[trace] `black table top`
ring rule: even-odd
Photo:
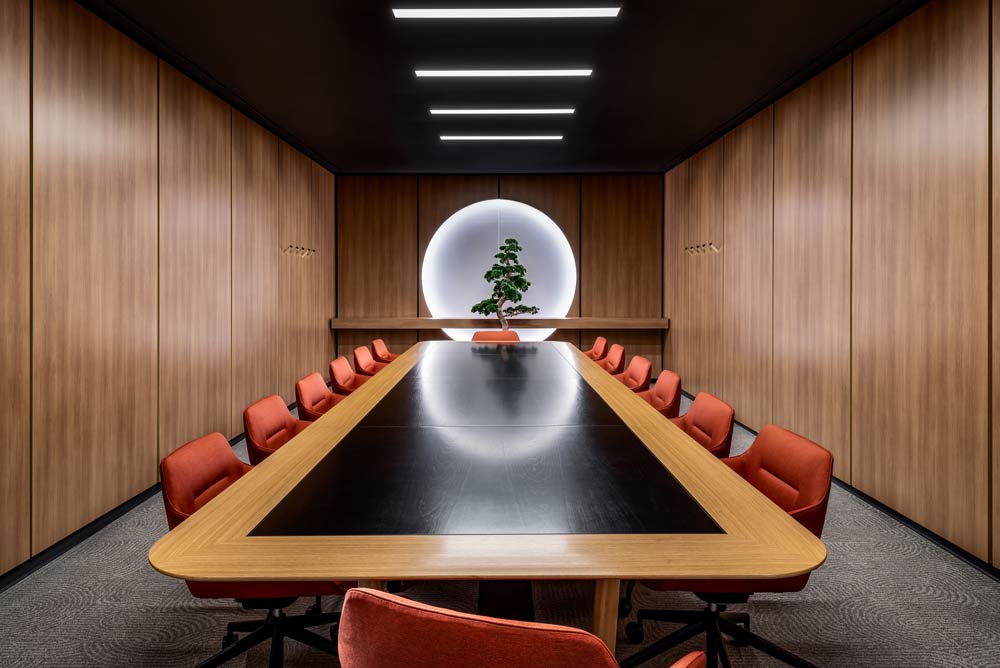
[[[723,533],[715,522],[550,343],[521,343],[514,345],[429,342],[419,362],[383,399],[251,532],[252,536],[353,535]]]

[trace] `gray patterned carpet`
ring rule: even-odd
[[[841,489],[834,489],[824,536],[830,557],[801,594],[756,596],[749,605],[756,631],[823,667],[1000,667],[1000,583],[956,558],[903,525]],[[148,549],[167,530],[160,499],[155,497],[0,595],[0,665],[4,668],[53,667],[161,667],[192,666],[218,649],[227,621],[254,617],[232,602],[193,600],[182,583],[155,573],[145,560]],[[539,582],[533,586],[538,620],[588,628],[592,591],[585,582]],[[476,583],[420,583],[405,593],[419,600],[464,611],[474,611],[477,594]],[[639,586],[634,601],[641,607],[698,608],[691,595],[654,593]],[[288,642],[285,665],[293,667],[337,665],[335,659]],[[730,647],[734,666],[755,667],[779,665],[752,651]],[[267,666],[266,645],[228,665]],[[676,626],[649,624],[646,637],[652,641]],[[636,650],[619,631],[618,656],[622,659]],[[752,435],[738,430],[734,452],[747,448]],[[694,642],[668,655],[676,658],[698,644]],[[662,657],[646,664],[660,668],[669,664]],[[328,608],[335,609],[340,600],[328,600]]]

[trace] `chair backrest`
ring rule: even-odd
[[[596,361],[604,358],[608,353],[608,346],[609,348],[608,340],[602,336],[597,336],[592,347],[589,351],[586,351],[589,356]]]
[[[372,341],[371,346],[374,356],[382,360],[387,361],[389,360],[392,354],[388,349],[383,339],[379,338]]]
[[[603,362],[606,369],[610,372],[616,374],[622,372],[624,365],[624,358],[625,352],[623,346],[619,344],[612,344]]]
[[[389,594],[368,589],[351,589],[345,596],[339,630],[339,655],[342,668],[465,668],[473,666],[490,666],[496,668],[614,668],[618,665],[605,645],[596,637],[580,629],[542,624],[496,619],[437,608]]]
[[[370,351],[366,346],[359,346],[353,350],[354,364],[356,370],[362,370],[369,373],[375,373],[378,369]]]
[[[733,408],[727,403],[707,392],[700,392],[695,398],[691,406],[686,414],[677,419],[677,423],[683,428],[686,433],[718,457],[727,457],[730,449],[735,415]]]
[[[774,425],[767,425],[759,433],[753,444],[745,453],[729,460],[742,477],[791,515],[817,536],[821,536],[826,514],[832,478],[833,462],[832,454],[822,446],[804,437]]]
[[[672,371],[664,369],[660,373],[653,387],[653,393],[663,405],[660,410],[668,417],[676,417],[679,411],[680,401],[682,388],[680,375]]]
[[[174,528],[220,493],[252,468],[238,459],[224,436],[216,432],[195,439],[183,445],[162,460],[160,466],[163,499],[169,528]]]
[[[246,408],[243,414],[248,453],[251,463],[258,464],[274,450],[290,440],[294,436],[295,420],[281,397],[276,394],[259,400]]]
[[[643,390],[648,389],[651,376],[651,362],[646,358],[636,355],[630,361],[625,373],[626,378],[636,384],[638,388]]]
[[[335,386],[343,386],[348,385],[354,380],[355,374],[346,358],[342,356],[337,358],[330,363],[330,374],[331,380]]]
[[[332,393],[327,386],[325,380],[320,373],[314,372],[298,380],[295,387],[297,404],[301,410],[303,408],[309,410],[330,397]]]
[[[500,343],[519,342],[520,339],[516,331],[510,330],[487,330],[485,331],[475,331],[472,337],[472,341],[477,342],[487,342]]]

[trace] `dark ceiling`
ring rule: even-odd
[[[661,171],[922,3],[914,0],[592,0],[531,2],[416,0],[87,0],[85,4],[336,172],[504,172]],[[617,19],[501,20],[395,20],[391,7],[618,6],[623,6]],[[477,68],[594,68],[591,78],[515,80],[416,79],[414,68]],[[475,118],[431,117],[428,108],[435,106],[573,106],[577,114],[565,117]],[[564,134],[563,142],[443,143],[438,134],[506,133]]]

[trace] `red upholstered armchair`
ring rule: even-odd
[[[343,395],[335,394],[328,389],[325,379],[320,374],[314,372],[298,380],[295,387],[297,405],[300,418],[307,421],[314,421],[320,417],[346,397]]]
[[[357,374],[351,369],[350,364],[346,358],[341,356],[331,362],[329,369],[332,385],[335,392],[344,395],[348,395],[357,389],[372,376]]]
[[[383,339],[379,338],[372,341],[371,346],[371,351],[373,356],[376,361],[384,363],[388,363],[399,357],[399,355],[389,351]]]
[[[679,413],[680,403],[682,392],[680,376],[671,370],[661,370],[656,382],[652,388],[638,393],[638,395],[659,411],[663,415],[668,418],[676,418]]]
[[[543,624],[503,620],[452,611],[415,602],[402,597],[367,589],[352,589],[345,598],[339,637],[340,660],[342,668],[617,668],[617,664],[606,646],[596,637],[579,629]],[[704,668],[703,653],[697,652],[684,658],[674,668]]]
[[[355,349],[353,353],[354,359],[354,366],[357,373],[369,376],[373,376],[379,371],[387,366],[387,363],[380,362],[376,362],[368,348],[364,346],[360,346]]]
[[[590,350],[583,351],[583,354],[595,361],[598,361],[604,359],[608,353],[609,344],[606,338],[602,336],[597,336]]]
[[[634,392],[641,392],[649,389],[651,374],[651,362],[647,359],[641,356],[634,356],[624,372],[614,376],[616,378]]]
[[[606,356],[602,360],[598,360],[596,363],[610,373],[614,375],[621,374],[624,370],[624,362],[625,352],[623,347],[619,344],[613,344],[610,347]]]
[[[731,406],[717,397],[706,392],[699,392],[688,410],[683,416],[672,418],[672,422],[679,427],[692,438],[716,456],[722,458],[727,457],[730,453],[735,413]]]
[[[195,598],[221,599],[237,599],[247,609],[268,610],[267,618],[229,623],[221,652],[199,664],[199,668],[211,668],[220,666],[266,640],[272,640],[272,665],[281,665],[284,637],[292,638],[332,655],[336,655],[336,644],[308,630],[311,626],[339,623],[340,613],[322,613],[320,596],[344,594],[353,583],[315,582],[190,582],[186,585]],[[188,442],[161,461],[162,494],[169,528],[175,528],[253,468],[238,459],[224,436],[217,432]],[[300,597],[316,597],[316,606],[307,616],[287,616],[279,612]]]
[[[251,464],[258,464],[309,426],[310,422],[297,419],[290,412],[281,397],[273,395],[259,400],[247,408],[243,414],[248,454]]]
[[[716,653],[721,660],[726,654],[721,635],[730,636],[739,643],[751,646],[789,665],[810,668],[814,665],[749,631],[749,615],[745,613],[726,613],[726,605],[745,602],[756,592],[799,592],[807,585],[810,573],[794,577],[768,580],[673,580],[643,582],[647,587],[660,591],[691,591],[708,604],[703,611],[638,610],[635,621],[626,626],[626,636],[635,643],[644,641],[643,621],[654,620],[688,625],[683,629],[652,644],[621,663],[622,668],[636,666],[702,632],[706,633],[708,654]],[[826,515],[832,478],[833,458],[829,451],[812,441],[780,427],[768,425],[759,434],[752,445],[744,454],[722,460],[742,477],[818,537],[821,535]],[[621,607],[626,613],[631,607],[631,582]]]
[[[471,340],[474,342],[489,343],[512,343],[519,342],[520,338],[516,331],[510,330],[487,330],[474,332]]]

